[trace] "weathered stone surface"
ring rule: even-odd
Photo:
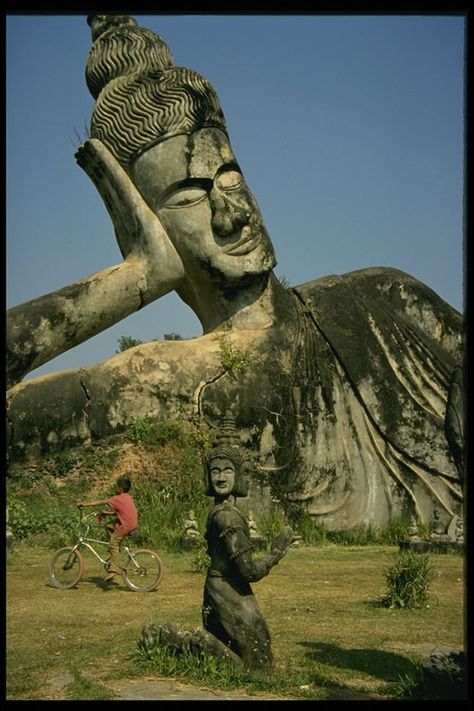
[[[191,70],[174,67],[165,42],[126,17],[91,16],[93,43],[88,65],[88,82],[97,99],[90,138],[77,152],[77,160],[96,186],[110,214],[124,263],[8,312],[9,377],[12,384],[30,370],[174,288],[202,322],[204,336],[192,340],[145,343],[98,365],[17,383],[8,392],[9,457],[16,459],[34,457],[57,445],[95,441],[125,429],[133,417],[200,417],[214,427],[228,410],[235,413],[247,445],[258,452],[258,466],[250,488],[249,505],[259,516],[278,500],[285,506],[297,506],[329,528],[346,529],[370,524],[383,526],[407,510],[427,524],[436,505],[446,527],[462,503],[464,428],[462,317],[427,287],[401,271],[379,267],[321,279],[288,290],[274,277],[275,254],[256,202],[238,168],[216,94],[208,82]],[[230,360],[223,357],[222,338],[233,346]],[[126,121],[139,121],[131,133]]]
[[[468,695],[465,655],[463,650],[454,651],[450,650],[445,651],[439,650],[422,663],[422,680],[418,688],[419,698],[423,700],[468,700]]]

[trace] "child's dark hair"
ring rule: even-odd
[[[130,490],[131,486],[131,480],[125,476],[121,476],[116,480],[116,484],[120,486],[122,489],[124,493],[126,493]]]

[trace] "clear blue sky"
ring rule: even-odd
[[[258,202],[277,253],[276,273],[295,285],[330,274],[339,274],[370,266],[393,266],[417,277],[459,311],[463,309],[464,16],[402,16],[136,15],[138,23],[160,34],[170,47],[177,65],[189,66],[207,77],[215,87],[224,110],[234,151]],[[9,307],[57,289],[121,261],[110,219],[91,181],[74,161],[75,148],[84,140],[94,102],[85,85],[84,69],[91,42],[85,15],[11,15],[7,17],[7,302]],[[185,338],[201,335],[200,324],[188,307],[173,293],[42,367],[29,376],[100,362],[114,355],[122,334],[146,341],[177,331]]]

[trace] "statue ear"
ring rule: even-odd
[[[236,481],[234,489],[234,495],[240,497],[246,497],[248,494],[249,478],[250,472],[252,469],[252,460],[250,456],[244,456],[241,463],[238,475],[236,478]]]

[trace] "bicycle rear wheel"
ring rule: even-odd
[[[163,573],[163,565],[159,556],[153,551],[146,549],[133,550],[129,552],[124,568],[122,570],[122,575],[125,583],[131,590],[135,591],[144,592],[154,590],[160,583]]]
[[[66,589],[71,588],[77,584],[83,575],[84,567],[84,560],[81,552],[71,546],[58,549],[51,560],[49,571],[50,582],[57,588],[62,589]]]

